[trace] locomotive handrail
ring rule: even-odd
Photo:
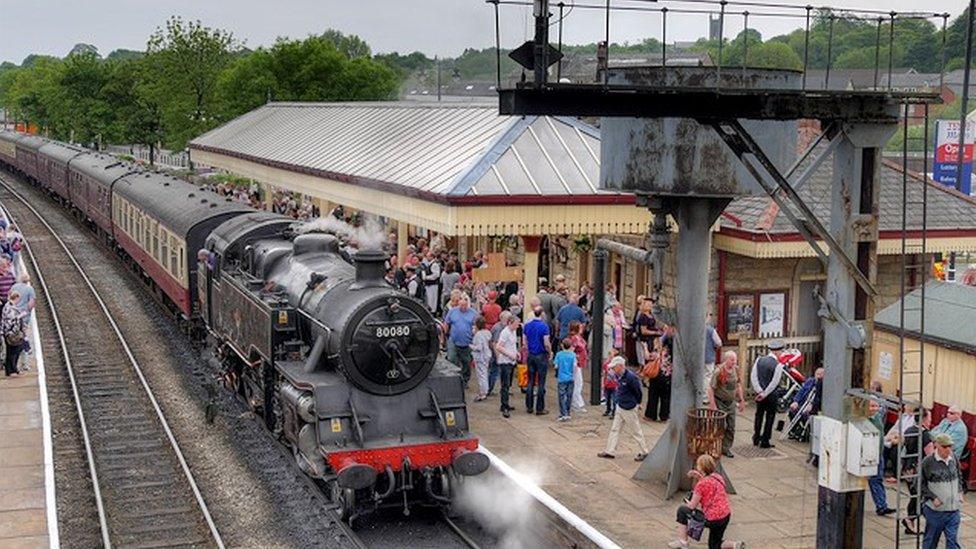
[[[433,408],[434,408],[437,419],[438,425],[441,431],[441,437],[446,440],[447,439],[448,431],[447,426],[442,415],[442,411],[435,394],[432,389],[428,391],[430,395]]]
[[[357,441],[361,447],[365,447],[365,441],[359,420],[359,417],[350,395],[348,402],[351,414],[351,421]]]

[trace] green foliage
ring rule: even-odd
[[[339,31],[332,29],[328,29],[319,37],[322,39],[333,44],[336,50],[340,52],[348,58],[368,58],[372,57],[371,49],[368,44],[357,35],[346,35]]]
[[[140,59],[146,56],[145,52],[135,50],[123,49],[117,49],[108,54],[105,60],[114,61],[126,61]]]
[[[156,84],[147,88],[147,92],[155,94],[154,101],[161,106],[167,146],[176,149],[182,149],[188,140],[213,127],[218,122],[215,101],[217,81],[221,72],[231,63],[233,50],[237,48],[237,43],[232,34],[226,31],[207,27],[198,21],[185,21],[175,15],[169,19],[164,28],[158,28],[149,39],[147,45],[148,60],[152,66],[151,77]]]
[[[221,75],[218,85],[218,94],[224,109],[224,117],[229,118],[258,107],[270,99],[277,101],[334,101],[381,100],[394,99],[399,83],[396,72],[386,64],[364,56],[351,56],[336,47],[334,38],[310,37],[300,41],[281,39],[269,49],[260,48],[250,55],[238,60]]]

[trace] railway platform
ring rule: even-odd
[[[34,351],[23,358],[22,367],[26,364],[29,368],[17,377],[0,378],[0,477],[0,548],[42,548],[58,546],[58,537],[52,455],[50,443],[50,425],[46,402],[43,363],[39,339],[33,323],[29,335]]]
[[[604,448],[611,421],[602,415],[602,407],[589,406],[587,414],[574,414],[570,422],[557,422],[555,376],[549,376],[546,399],[551,413],[545,416],[527,415],[517,388],[512,396],[516,409],[507,420],[498,411],[498,396],[474,403],[475,390],[473,382],[468,394],[472,430],[481,437],[481,444],[517,469],[534,479],[541,488],[623,548],[663,547],[674,538],[675,514],[681,498],[664,499],[664,485],[631,479],[639,464],[632,459],[638,449],[628,433],[622,431],[616,460],[601,459],[596,456]],[[733,459],[722,460],[738,494],[730,496],[732,519],[726,538],[745,541],[749,548],[811,548],[815,546],[817,509],[817,470],[806,463],[808,445],[787,441],[774,441],[776,448],[763,450],[750,445],[754,407],[750,406],[738,417]],[[870,497],[865,498],[864,548],[883,548],[895,546],[895,518],[875,516]],[[969,497],[964,506],[959,542],[965,547],[976,546],[976,498]],[[645,436],[651,447],[664,431],[665,423],[642,422]],[[895,492],[889,487],[889,506],[894,506]]]

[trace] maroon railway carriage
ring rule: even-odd
[[[11,131],[0,131],[0,163],[14,169],[17,169],[16,143],[22,139],[24,135]]]
[[[16,162],[15,166],[23,173],[33,180],[38,181],[37,161],[39,149],[49,141],[39,137],[29,135],[25,135],[16,142]]]
[[[94,153],[78,157],[70,163],[68,175],[68,198],[74,207],[95,224],[106,235],[112,235],[111,216],[111,199],[112,187],[121,177],[139,172],[139,168],[135,165],[123,162],[112,156],[100,153]]]
[[[228,219],[254,210],[179,179],[161,174],[147,172],[125,176],[113,185],[112,203],[113,235],[118,243],[175,305],[185,318],[194,317],[196,301],[190,296],[197,296],[196,255],[213,229]]]
[[[69,199],[68,191],[69,165],[73,159],[81,155],[88,154],[88,151],[80,147],[52,141],[47,143],[40,148],[37,161],[38,183],[44,188],[66,201]]]

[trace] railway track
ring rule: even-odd
[[[49,357],[49,361],[61,360],[70,380],[71,390],[78,416],[97,510],[102,545],[106,547],[224,547],[223,541],[176,440],[150,388],[115,319],[65,243],[37,211],[4,181],[0,180],[0,202],[9,217],[27,237],[26,256],[36,275],[36,281],[47,298],[55,333],[46,335],[60,351],[60,357]]]

